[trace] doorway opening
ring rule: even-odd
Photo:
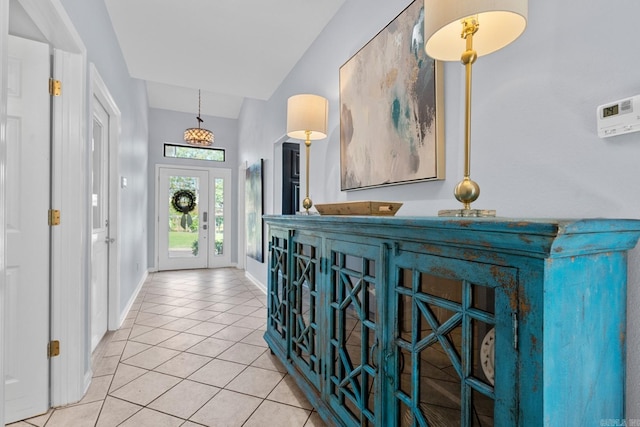
[[[119,274],[119,201],[118,148],[121,113],[95,66],[91,65],[92,96],[91,101],[91,138],[89,150],[91,154],[91,207],[91,286],[90,290],[91,352],[95,349],[107,330],[114,330],[119,327],[120,299]]]
[[[282,214],[294,214],[298,211],[300,203],[300,145],[296,143],[284,142],[282,149],[282,202]]]

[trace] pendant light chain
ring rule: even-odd
[[[201,91],[199,88],[199,93],[198,100],[199,98],[198,107],[198,114],[197,118],[198,122],[198,126],[200,129],[200,123],[204,122],[203,121],[201,117]]]
[[[184,135],[184,139],[188,144],[202,146],[208,146],[212,145],[214,140],[214,136],[212,132],[206,129],[200,127],[204,120],[201,117],[201,91],[199,88],[198,93],[198,116],[196,117],[198,124],[198,128],[189,128],[185,130]]]

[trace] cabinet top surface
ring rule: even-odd
[[[518,251],[543,255],[568,256],[612,250],[626,250],[634,248],[640,235],[640,220],[630,219],[540,219],[492,218],[474,218],[387,216],[331,216],[309,215],[264,215],[266,222],[271,225],[300,230],[309,230],[313,232],[331,232],[399,240],[409,240],[469,247],[477,246],[486,249]]]
[[[513,232],[534,232],[555,234],[610,231],[640,231],[640,219],[616,219],[596,218],[574,219],[536,218],[532,219],[495,217],[491,218],[433,217],[398,216],[370,216],[324,215],[265,215],[266,222],[288,222],[316,224],[347,224],[356,225],[360,223],[371,225],[383,225],[409,227],[459,228],[486,230],[492,229],[499,230],[513,230]]]

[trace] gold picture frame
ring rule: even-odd
[[[416,0],[405,9],[340,68],[340,148],[341,190],[345,191],[431,180],[445,179],[443,84],[441,63],[427,56],[424,50],[424,8],[422,0]]]

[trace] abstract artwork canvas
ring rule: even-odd
[[[350,190],[428,180],[444,179],[444,151],[441,64],[427,56],[424,50],[424,9],[422,0],[416,0],[410,5],[340,68],[341,190]]]
[[[263,236],[264,232],[263,211],[263,158],[259,161],[249,166],[246,170],[246,189],[245,193],[246,197],[246,205],[245,209],[246,221],[247,255],[255,259],[260,262],[264,262],[263,253]]]

